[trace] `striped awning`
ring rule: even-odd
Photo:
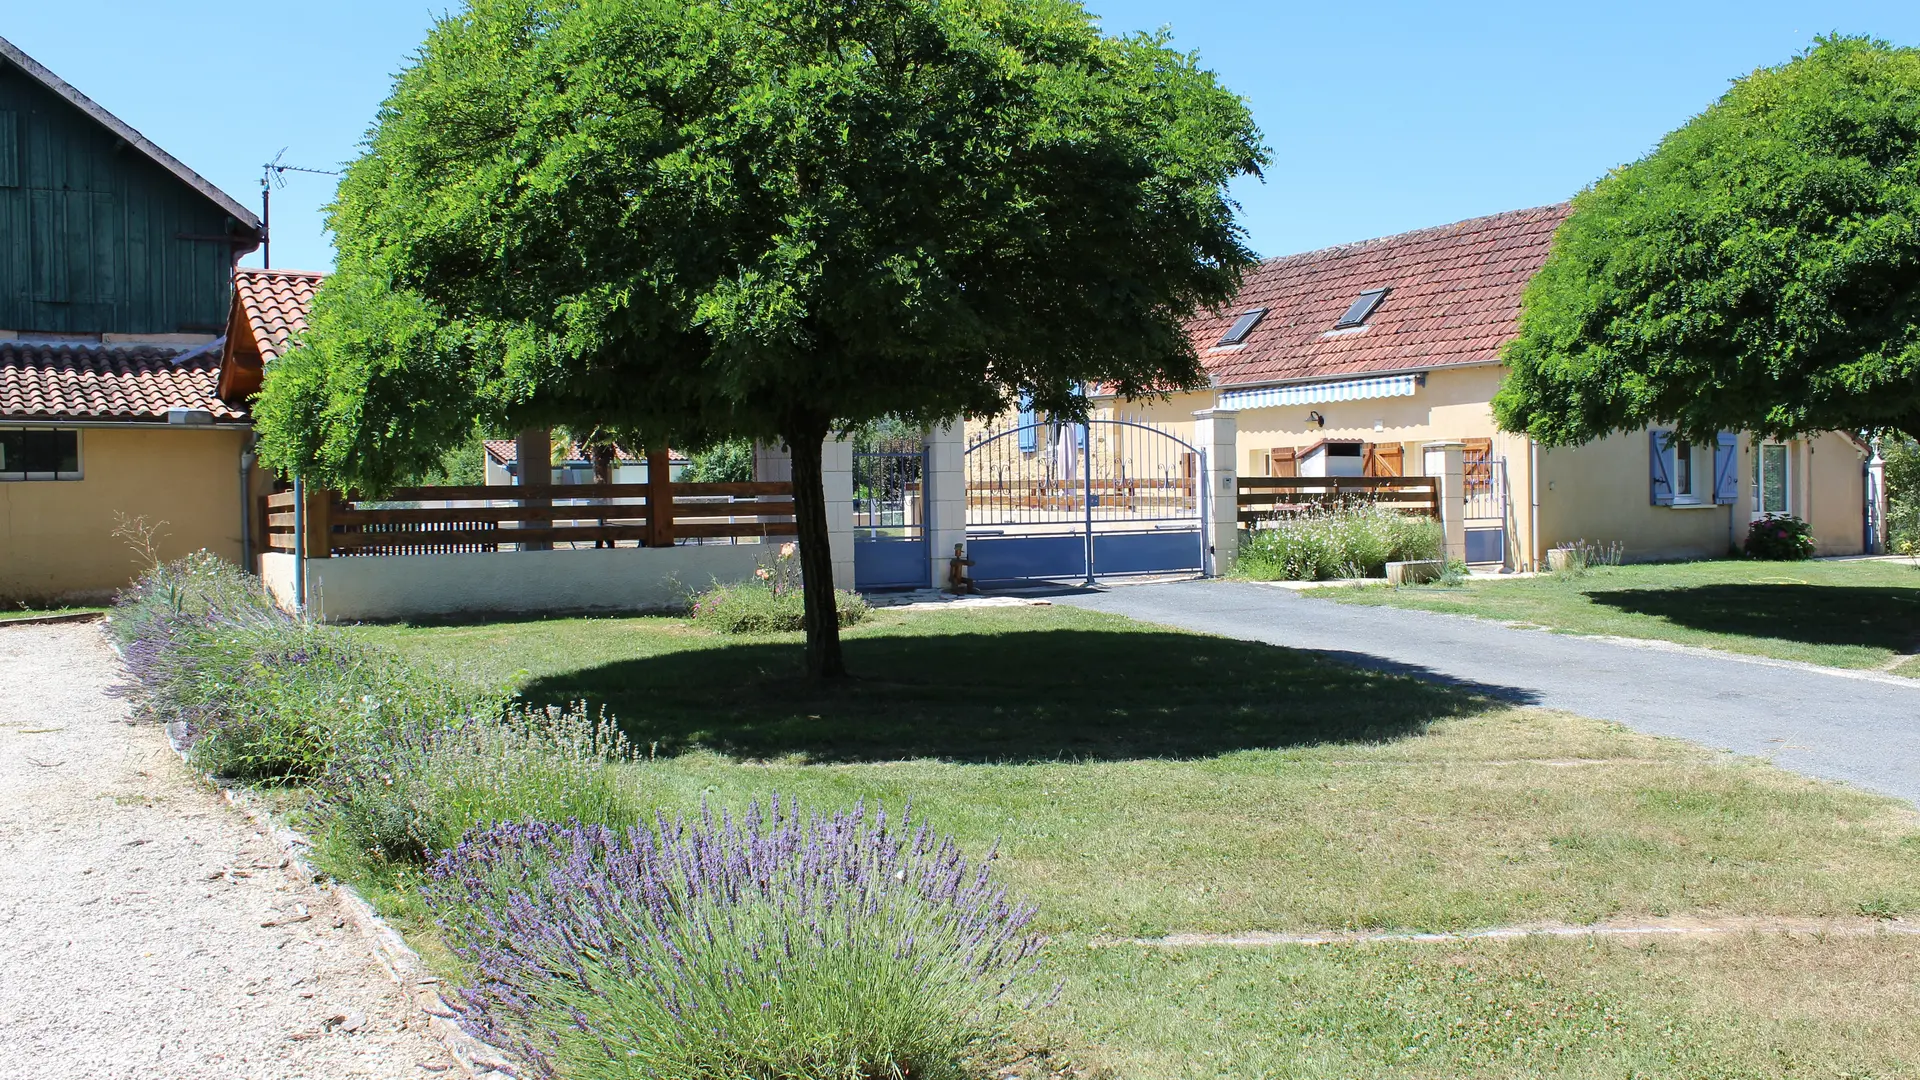
[[[1414,395],[1425,378],[1417,373],[1374,378],[1228,391],[1220,393],[1217,407],[1224,409],[1251,409]]]

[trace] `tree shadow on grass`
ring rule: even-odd
[[[800,674],[801,646],[787,642],[734,643],[628,660],[538,679],[522,690],[527,699],[542,704],[584,699],[612,710],[641,751],[671,754],[699,747],[746,759],[792,758],[816,762],[854,762],[925,758],[974,763],[1209,757],[1237,750],[1394,739],[1417,734],[1437,720],[1474,714],[1519,697],[1509,688],[1437,682],[1267,645],[1170,632],[1052,629],[1035,631],[848,638],[845,645],[849,666],[860,677],[838,684],[813,683]]]
[[[1591,601],[1625,612],[1659,617],[1686,628],[1723,634],[1784,640],[1813,645],[1872,647],[1907,653],[1920,639],[1920,589],[1784,584],[1717,584],[1678,588],[1595,591],[1588,594]]]

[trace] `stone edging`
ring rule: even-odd
[[[184,725],[173,720],[162,727],[167,742],[193,775],[213,785],[225,801],[273,838],[287,856],[289,871],[313,883],[322,882],[340,898],[351,920],[372,949],[383,970],[402,988],[428,1020],[427,1029],[471,1080],[518,1080],[511,1056],[465,1031],[457,1022],[457,1014],[439,990],[440,980],[430,972],[420,957],[350,884],[318,874],[303,854],[313,845],[304,835],[277,821],[251,792],[217,781],[193,768],[183,743]],[[106,641],[117,657],[125,660],[117,643],[109,636]]]
[[[105,619],[105,611],[86,611],[55,614],[14,617],[10,618],[0,614],[0,627],[17,626],[45,625],[67,623],[80,623],[98,621]]]

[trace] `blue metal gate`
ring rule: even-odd
[[[966,454],[968,547],[974,580],[987,584],[1042,580],[1090,582],[1107,576],[1203,573],[1205,565],[1205,459],[1196,446],[1160,428],[1129,420],[1094,420],[1087,423],[1030,423],[990,432],[971,442]]]
[[[926,448],[918,436],[884,437],[856,449],[853,460],[855,585],[861,591],[928,587],[931,581],[929,541],[925,527]]]

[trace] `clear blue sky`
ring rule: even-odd
[[[1718,2],[1622,0],[1607,4],[1476,3],[1282,4],[1249,0],[1089,0],[1110,33],[1170,26],[1178,46],[1195,51],[1251,104],[1275,156],[1267,180],[1238,189],[1253,247],[1264,255],[1283,254],[1563,199],[1613,166],[1633,159],[1720,94],[1731,77],[1788,59],[1822,32],[1869,33],[1901,44],[1920,45],[1920,5],[1910,0],[1754,0]],[[66,0],[57,4],[8,3],[0,33],[243,202],[257,206],[260,165],[286,146],[286,162],[330,168],[351,157],[396,72],[443,5],[374,0],[287,3],[276,0]],[[328,177],[293,176],[275,195],[274,265],[325,269],[333,258],[319,215],[333,188]]]

